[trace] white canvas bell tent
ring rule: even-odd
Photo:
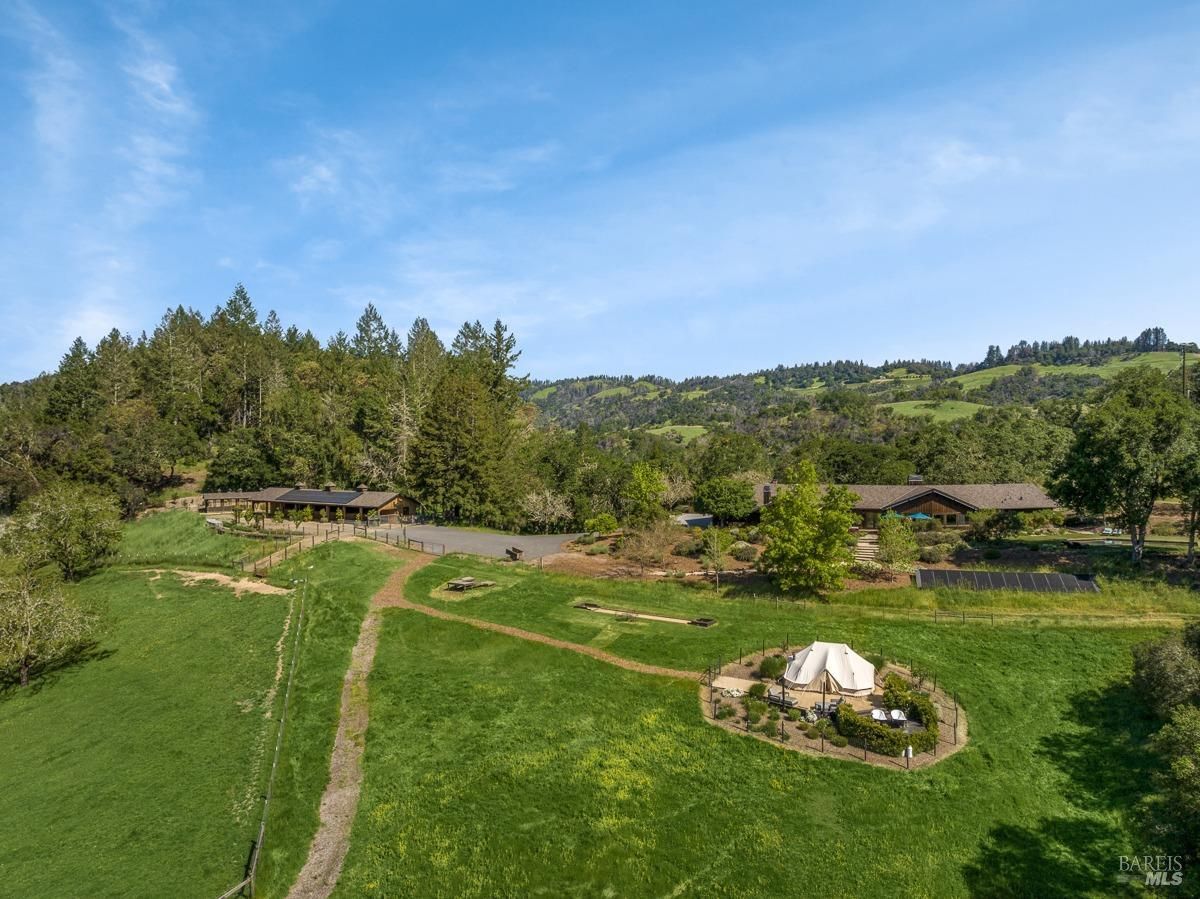
[[[874,689],[875,667],[843,643],[814,642],[791,657],[782,679],[789,688],[807,691],[815,691],[853,696],[868,696]]]

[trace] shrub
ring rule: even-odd
[[[762,699],[767,695],[768,689],[767,685],[762,683],[755,683],[749,690],[749,696],[756,699]]]
[[[816,740],[820,736],[820,732],[818,730],[815,726],[811,726],[806,730],[805,735],[810,739]]]
[[[694,538],[689,538],[674,545],[672,552],[674,555],[686,557],[694,557],[698,556],[702,548],[702,544],[701,540]]]
[[[873,581],[885,578],[888,574],[887,569],[882,565],[876,562],[869,560],[857,560],[851,564],[850,569],[851,574],[864,580]]]
[[[616,519],[612,514],[606,513],[602,513],[584,521],[584,530],[593,533],[600,533],[602,534],[614,532],[618,527],[618,523]]]
[[[757,528],[751,528],[745,532],[745,540],[752,544],[761,544],[763,541],[762,532]]]
[[[773,722],[777,722],[780,718],[780,714],[778,710],[774,707],[770,707],[767,713],[767,717],[769,721]]]
[[[745,706],[746,719],[752,725],[758,723],[766,712],[768,708],[767,703],[754,699],[747,699]]]
[[[892,671],[885,678],[884,683],[883,700],[885,705],[889,708],[907,709],[912,696],[911,685],[902,677]]]
[[[848,744],[848,738],[839,734],[835,734],[830,740],[831,744],[837,747],[846,747]]]
[[[781,676],[786,669],[787,661],[785,657],[781,655],[774,655],[764,658],[761,662],[758,669],[759,675],[765,679],[770,680],[775,680]]]
[[[589,532],[578,537],[576,541],[579,545],[589,546],[595,543],[596,539],[594,535]]]
[[[728,704],[723,704],[717,709],[716,718],[720,720],[725,720],[733,716],[736,712],[735,708]]]
[[[802,714],[800,710],[796,708],[791,708],[787,710],[786,716],[788,720],[793,722],[798,721],[802,718]]]
[[[757,557],[758,553],[757,549],[748,543],[744,543],[734,546],[731,552],[732,557],[739,562],[748,563],[754,562]]]
[[[592,556],[608,554],[609,552],[609,547],[605,544],[601,543],[597,543],[591,546],[586,550],[587,554]]]
[[[1186,644],[1175,639],[1136,644],[1133,648],[1133,685],[1157,714],[1166,717],[1175,706],[1200,697],[1200,662]],[[1194,639],[1194,631],[1190,629],[1185,632],[1185,639]]]
[[[924,546],[919,553],[919,561],[927,563],[939,563],[945,561],[949,554],[943,546],[940,545]]]
[[[983,551],[983,558],[992,561],[1000,559],[1002,554],[997,548],[989,548]]]

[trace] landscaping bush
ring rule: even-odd
[[[767,695],[768,689],[767,685],[762,683],[755,683],[749,690],[749,696],[756,699],[762,699]]]
[[[792,708],[787,711],[786,715],[788,720],[793,722],[798,721],[802,718],[802,714],[800,710],[796,708]]]
[[[601,543],[597,543],[591,546],[586,550],[586,554],[593,556],[608,554],[610,551],[608,545]]]
[[[722,704],[718,709],[715,717],[719,720],[725,720],[736,714],[736,711],[734,707],[728,704]]]
[[[758,723],[766,712],[768,708],[767,704],[759,700],[748,698],[745,704],[746,719],[752,725]]]
[[[846,747],[848,744],[848,739],[844,736],[837,734],[830,739],[831,745],[838,747]]]
[[[594,535],[589,532],[578,537],[576,541],[579,545],[589,546],[595,543],[596,539]]]
[[[748,543],[742,543],[740,544],[735,544],[730,553],[734,559],[740,562],[747,563],[754,562],[757,557],[758,553],[757,549]]]
[[[919,553],[919,561],[926,563],[938,563],[943,562],[948,558],[949,554],[945,547],[941,545],[924,546]]]
[[[758,674],[765,679],[770,680],[776,680],[786,671],[787,661],[785,657],[781,655],[773,655],[765,658],[761,661],[758,670]]]
[[[617,530],[619,524],[613,514],[605,513],[600,514],[588,519],[584,523],[584,529],[589,532],[602,534],[611,533]]]
[[[760,530],[756,528],[750,528],[745,535],[745,540],[752,544],[760,544],[764,541]]]
[[[674,545],[672,551],[674,555],[685,557],[695,557],[699,555],[702,549],[702,541],[695,538],[688,538]]]
[[[780,718],[780,714],[777,708],[773,707],[770,707],[767,713],[767,717],[769,721],[773,722],[777,722]]]
[[[983,553],[983,558],[992,561],[1000,559],[1002,554],[997,548],[987,548]]]
[[[933,546],[947,542],[954,538],[943,530],[920,531],[915,535],[917,543],[921,547]]]
[[[806,737],[813,740],[817,739],[821,735],[815,725],[807,729],[805,733]]]
[[[887,569],[882,565],[876,562],[869,560],[857,560],[851,564],[850,569],[851,574],[864,580],[873,581],[882,579],[888,576]]]
[[[911,685],[902,677],[892,671],[886,675],[884,682],[883,701],[887,708],[907,709],[912,696]]]

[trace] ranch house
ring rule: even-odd
[[[874,528],[883,514],[892,513],[907,517],[935,519],[948,526],[965,526],[967,513],[983,509],[1003,511],[1022,512],[1054,509],[1058,506],[1042,489],[1030,483],[976,484],[926,484],[920,476],[913,475],[905,485],[844,485],[858,497],[853,508],[861,517],[863,527]],[[756,502],[761,507],[768,504],[787,485],[772,483],[755,485]]]
[[[418,504],[412,499],[390,491],[371,491],[363,484],[352,490],[339,490],[331,482],[318,489],[309,489],[302,483],[292,487],[269,487],[258,491],[207,493],[202,495],[201,511],[210,512],[236,508],[246,508],[269,515],[279,511],[286,514],[296,509],[310,508],[316,517],[324,510],[329,520],[334,520],[338,509],[343,511],[346,522],[368,517],[394,515],[407,518],[416,514]]]

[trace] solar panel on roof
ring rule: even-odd
[[[977,589],[1005,589],[1029,592],[1099,592],[1099,585],[1089,576],[1078,577],[1066,574],[1033,572],[999,572],[935,569],[918,569],[915,578],[916,585],[921,588],[930,589],[937,587],[969,587]]]

